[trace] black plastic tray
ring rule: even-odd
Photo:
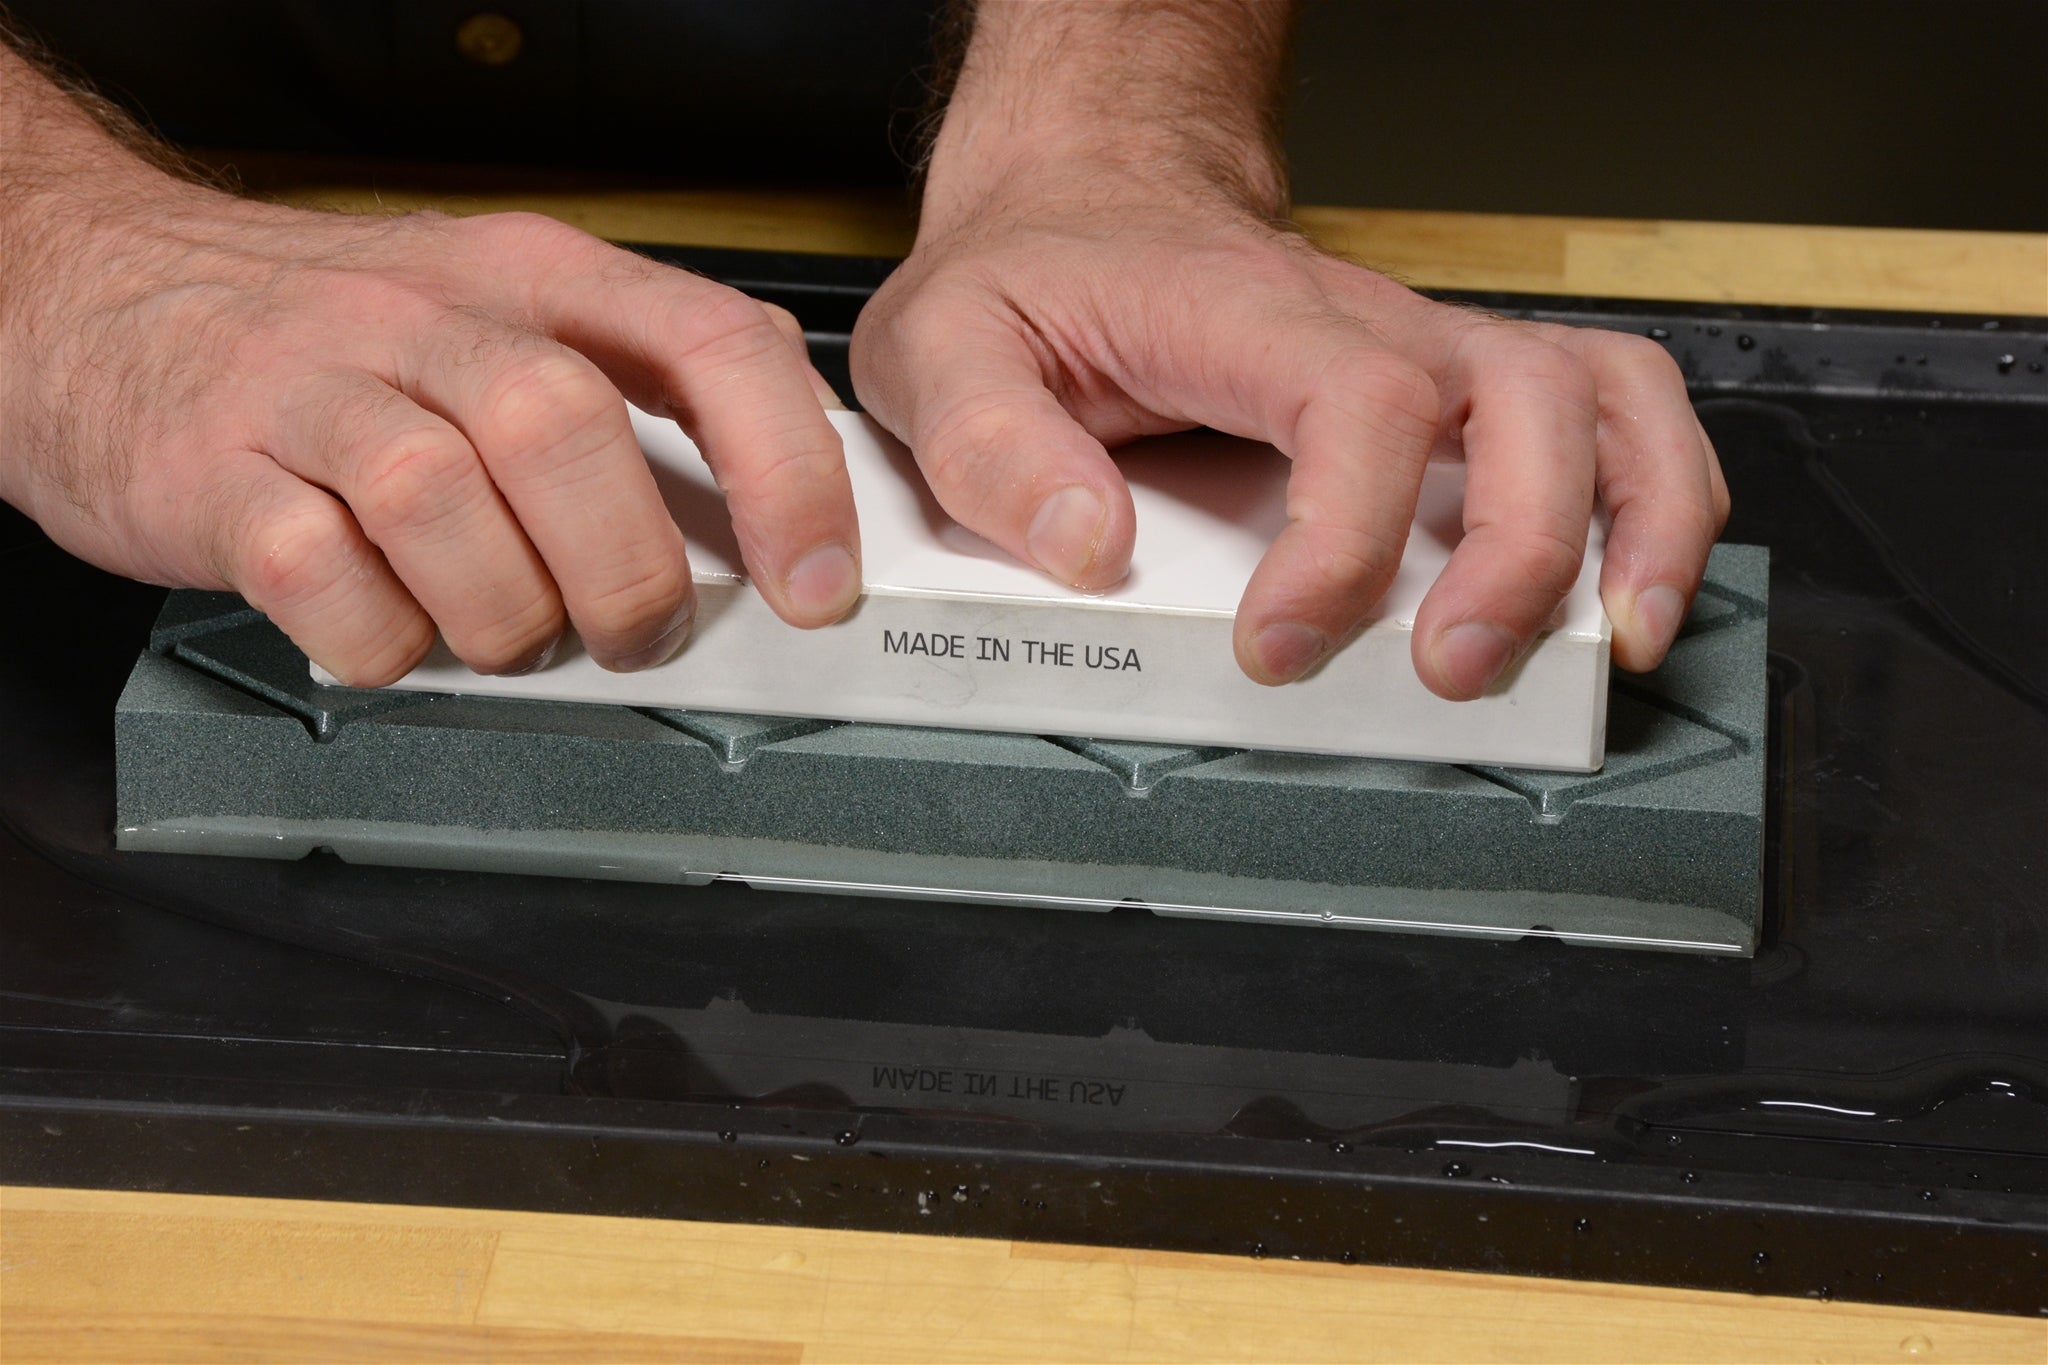
[[[1680,356],[1736,496],[1730,539],[1772,547],[1772,731],[1765,947],[1753,963],[1605,952],[1537,940],[1495,944],[1104,915],[353,867],[321,855],[286,865],[112,852],[112,704],[161,597],[73,562],[0,510],[0,1179],[22,1182],[502,1206],[1084,1241],[1731,1288],[2048,1314],[2048,571],[2048,322],[1486,297],[1500,311],[1646,331]],[[804,319],[826,374],[843,386],[846,328],[887,263],[705,251],[669,255],[778,299]]]

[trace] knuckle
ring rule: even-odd
[[[955,280],[933,277],[908,294],[898,290],[877,294],[883,306],[863,308],[863,320],[868,322],[867,336],[872,344],[885,344],[919,358],[942,353],[957,341],[959,319],[978,305],[972,291]]]
[[[773,498],[779,501],[807,497],[811,493],[845,483],[844,455],[838,450],[795,436],[764,445],[746,461],[726,460],[720,474],[721,485],[729,485],[735,495]]]
[[[422,613],[412,612],[403,621],[395,622],[340,666],[330,665],[337,675],[350,679],[353,685],[368,688],[384,687],[399,680],[425,659],[433,646],[435,635],[433,625]]]
[[[980,483],[977,472],[988,463],[992,452],[1002,452],[1012,445],[1017,432],[1017,418],[999,405],[973,404],[942,413],[931,425],[927,439],[918,446],[920,462],[930,485],[951,507],[956,500],[973,498]]]
[[[1689,497],[1677,511],[1684,544],[1709,545],[1718,538],[1727,516],[1726,496],[1723,492],[1717,497],[1710,493],[1708,501],[1702,502]]]
[[[515,459],[552,449],[592,428],[609,423],[614,414],[623,423],[624,415],[615,391],[589,363],[561,348],[531,345],[502,360],[484,389],[482,404],[485,424],[501,454]]]
[[[457,220],[462,231],[487,238],[500,251],[554,260],[588,251],[597,241],[580,230],[547,215],[529,211],[507,211]]]
[[[681,320],[686,356],[729,361],[735,352],[752,353],[783,342],[784,335],[772,319],[766,305],[738,291],[722,286],[713,286],[688,301]]]
[[[1683,374],[1677,362],[1665,347],[1647,337],[1596,329],[1584,329],[1581,343],[1596,366],[1658,384],[1673,384],[1683,387]]]
[[[465,629],[459,638],[451,638],[450,646],[469,667],[483,673],[498,673],[525,663],[550,641],[561,635],[567,622],[561,605],[553,591],[544,591],[524,605],[480,625]]]
[[[1597,387],[1592,367],[1577,355],[1557,343],[1537,337],[1523,337],[1507,358],[1506,364],[1522,383],[1558,397],[1589,413],[1595,409]]]
[[[357,571],[358,550],[338,506],[331,511],[308,505],[269,515],[254,524],[241,543],[236,583],[259,609],[269,612],[302,606],[320,598]]]
[[[1308,539],[1308,556],[1328,595],[1344,600],[1354,599],[1391,576],[1400,562],[1403,546],[1368,528],[1325,524],[1316,525]]]
[[[1550,325],[1536,325],[1484,318],[1468,325],[1460,346],[1468,356],[1477,382],[1490,391],[1535,396],[1553,402],[1562,400],[1590,415],[1596,411],[1597,389],[1594,366],[1582,353],[1599,348],[1598,335],[1589,329],[1575,338],[1571,329]]]
[[[437,521],[467,505],[466,487],[471,477],[470,455],[453,441],[433,432],[423,431],[400,436],[361,462],[361,487],[351,503],[365,523],[381,527]]]
[[[666,626],[689,595],[692,587],[686,570],[678,557],[664,555],[638,565],[623,581],[596,594],[582,613],[587,629],[613,637],[641,637]]]
[[[1356,405],[1361,419],[1407,443],[1425,445],[1433,440],[1440,416],[1441,400],[1435,383],[1421,367],[1403,357],[1386,351],[1358,350],[1336,359],[1325,373],[1322,386],[1324,392],[1342,396],[1345,407]]]
[[[1511,541],[1515,563],[1521,575],[1532,588],[1543,593],[1560,592],[1576,581],[1584,562],[1585,542],[1583,533],[1574,535],[1560,527],[1536,524],[1516,527]]]

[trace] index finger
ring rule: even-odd
[[[1467,463],[1463,538],[1418,610],[1413,645],[1417,673],[1432,690],[1452,701],[1477,697],[1521,654],[1579,577],[1591,520],[1595,487],[1596,394],[1591,372],[1562,348],[1496,323],[1480,323],[1457,352],[1451,382],[1470,410],[1461,434]]]
[[[1253,680],[1274,685],[1299,678],[1355,633],[1399,569],[1437,422],[1438,396],[1429,378],[1414,364],[1374,344],[1358,329],[1335,319],[1318,325],[1288,327],[1253,352],[1276,360],[1266,389],[1271,401],[1291,409],[1290,416],[1267,415],[1264,434],[1294,460],[1287,492],[1288,524],[1256,567],[1238,608],[1234,639],[1240,665]]]
[[[594,361],[629,399],[646,410],[673,417],[695,438],[725,493],[748,574],[778,615],[798,626],[822,626],[848,611],[860,594],[859,531],[840,438],[825,415],[805,358],[764,305],[726,286],[655,263],[565,228],[573,237],[555,242],[569,264],[537,280],[531,297],[540,327]]]

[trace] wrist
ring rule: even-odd
[[[1278,155],[1262,145],[1143,123],[1013,128],[979,122],[975,111],[954,106],[934,145],[920,209],[918,239],[940,238],[991,214],[1039,216],[1049,207],[1069,204],[1107,209],[1143,203],[1205,217],[1220,215],[1271,223],[1285,218],[1289,210],[1286,176]]]
[[[1265,0],[1169,0],[1145,6],[983,0],[950,102],[931,149],[919,238],[942,236],[998,207],[1035,215],[1051,204],[1115,205],[1141,203],[1199,213],[1224,213],[1269,222],[1285,216],[1289,205],[1276,116],[1290,7]]]

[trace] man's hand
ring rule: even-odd
[[[625,400],[677,419],[699,440],[726,491],[750,575],[785,620],[814,627],[842,615],[859,595],[858,532],[841,451],[793,320],[724,287],[623,252],[553,221],[533,216],[354,218],[252,204],[160,174],[113,143],[58,91],[0,46],[0,144],[8,147],[0,197],[0,495],[32,515],[58,543],[101,566],[154,583],[236,589],[338,677],[365,686],[395,681],[431,647],[437,625],[456,655],[481,672],[515,672],[541,666],[568,621],[600,663],[629,670],[665,660],[686,638],[695,605],[685,549],[629,428]]]
[[[854,381],[865,406],[911,445],[941,504],[963,523],[1071,585],[1106,588],[1126,573],[1134,530],[1129,494],[1104,448],[1146,434],[1203,425],[1271,443],[1293,458],[1288,525],[1253,576],[1236,615],[1236,650],[1245,673],[1266,684],[1297,679],[1357,631],[1397,570],[1427,458],[1454,454],[1467,460],[1466,536],[1419,612],[1413,656],[1422,682],[1449,699],[1477,697],[1533,639],[1578,576],[1596,494],[1614,516],[1601,585],[1622,666],[1642,670],[1660,661],[1682,620],[1729,505],[1718,466],[1669,355],[1642,337],[1516,323],[1429,301],[1383,276],[1325,255],[1273,224],[1285,205],[1265,109],[1278,82],[1283,6],[1172,1],[1132,6],[985,3],[934,154],[916,250],[863,314],[854,341]]]

